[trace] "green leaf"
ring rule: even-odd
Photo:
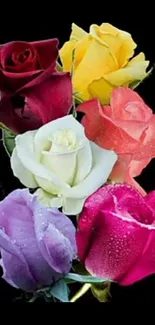
[[[88,275],[89,276],[85,275],[81,275],[72,273],[68,273],[65,277],[66,280],[69,281],[67,280],[72,280],[74,282],[89,283],[102,283],[107,282],[107,279],[103,279],[96,277]]]
[[[6,128],[3,128],[2,131],[2,138],[4,147],[8,155],[11,156],[12,153],[15,146],[15,140],[16,134],[14,133],[10,130]]]
[[[65,279],[62,279],[60,280],[56,283],[52,287],[50,290],[51,295],[59,300],[63,302],[69,302],[69,289],[65,281],[63,280]]]

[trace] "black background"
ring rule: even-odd
[[[35,4],[32,10],[32,3],[23,2],[17,3],[13,3],[11,8],[9,3],[1,6],[0,27],[0,43],[3,43],[15,40],[31,41],[51,38],[56,37],[60,39],[60,47],[69,37],[70,33],[71,23],[74,22],[81,27],[88,31],[89,27],[92,23],[100,24],[103,22],[108,22],[119,28],[131,33],[135,41],[138,45],[137,52],[143,51],[146,55],[146,59],[150,60],[150,66],[155,63],[155,19],[153,16],[153,9],[149,2],[143,7],[142,2],[140,7],[135,8],[136,4],[130,4],[126,2],[114,4],[112,2],[109,4],[95,1],[91,4],[86,2],[81,3],[77,2],[73,2],[69,6],[69,2],[48,4],[45,2]],[[155,276],[152,276],[132,286],[124,288],[117,285],[113,285],[111,291],[113,303],[151,303],[155,301]],[[22,185],[14,178],[10,169],[9,160],[5,152],[1,142],[0,147],[0,198],[3,199],[9,192],[18,187]],[[137,88],[138,92],[155,113],[155,70],[151,77]],[[155,158],[137,179],[147,192],[155,189]],[[10,302],[17,295],[17,291],[13,289],[1,280],[0,283],[0,302]],[[88,293],[84,298],[79,301],[83,302],[98,302]]]

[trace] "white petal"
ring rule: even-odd
[[[63,203],[63,198],[61,197],[55,197],[53,196],[41,189],[39,189],[35,192],[35,196],[36,194],[38,198],[42,205],[46,206],[47,207],[54,207],[58,208],[62,207]]]
[[[75,215],[79,214],[82,210],[84,203],[86,199],[87,198],[82,199],[78,199],[66,198],[68,199],[64,199],[63,204],[63,210],[62,210],[64,214],[69,215]]]
[[[93,164],[92,169],[89,174],[82,182],[75,186],[71,188],[66,190],[64,192],[63,191],[64,197],[73,198],[83,198],[87,197],[93,193],[107,181],[108,177],[110,174],[114,165],[117,160],[117,156],[115,152],[110,150],[106,150],[102,148],[101,148],[94,143],[90,142],[91,144],[93,160]]]
[[[62,180],[68,184],[72,185],[75,174],[76,166],[76,162],[77,152],[75,151],[71,152],[70,152],[62,154],[58,154],[51,152],[43,152],[43,157],[41,161],[41,162],[44,166],[50,170],[55,174]]]
[[[40,153],[44,150],[45,150],[46,146],[48,146],[48,140],[55,131],[62,129],[71,129],[75,132],[77,136],[86,138],[85,137],[84,128],[72,115],[69,115],[62,118],[57,119],[46,124],[40,128],[37,132],[35,136],[34,141],[35,152],[38,158],[40,157]]]
[[[17,154],[18,156],[25,168],[29,170],[35,177],[36,180],[38,177],[45,181],[51,182],[55,187],[64,189],[70,187],[69,185],[65,183],[61,180],[53,173],[46,168],[39,162],[37,160],[34,151],[34,147],[33,142],[36,131],[29,131],[25,133],[16,137],[16,144]]]
[[[13,151],[10,162],[11,162],[11,167],[15,176],[27,187],[30,188],[36,188],[37,186],[37,184],[32,173],[26,169],[19,158],[17,154],[17,150],[16,147]]]
[[[74,185],[76,185],[80,183],[89,173],[91,171],[92,165],[92,152],[89,140],[86,140],[84,146],[78,150],[77,155],[77,160],[76,175],[74,181]]]

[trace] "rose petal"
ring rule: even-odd
[[[45,149],[48,144],[48,140],[52,135],[53,133],[62,128],[62,119],[60,118],[46,124],[39,129],[36,134],[34,138],[34,146],[35,152],[37,159],[40,159],[40,153]],[[63,129],[68,129],[72,128],[76,134],[79,138],[85,138],[84,129],[82,125],[77,121],[76,120],[72,115],[69,115],[63,118]]]
[[[109,50],[110,49],[105,46],[101,46],[95,39],[91,41],[90,45],[87,50],[87,51],[79,65],[77,66],[75,74],[73,74],[73,78],[74,90],[80,92],[80,96],[83,100],[87,100],[91,99],[91,97],[87,88],[89,84],[93,82],[93,80],[101,78],[104,74],[104,73],[108,73],[109,71],[117,69],[117,62],[114,58],[114,56],[111,56]],[[92,67],[88,74],[88,72],[89,68],[87,67]],[[82,72],[85,71],[85,73]]]
[[[93,163],[91,173],[79,184],[69,189],[65,189],[64,192],[64,196],[67,198],[83,198],[87,197],[105,183],[117,159],[117,155],[112,151],[102,149],[98,147],[95,143],[91,142],[91,146],[93,159]]]
[[[142,253],[140,257],[136,262],[129,270],[120,280],[120,284],[123,285],[129,285],[146,277],[150,275],[155,273],[155,244],[154,246],[155,238],[155,229],[153,229],[151,230],[147,240]]]
[[[75,229],[73,225],[69,219],[64,215],[55,210],[53,214],[53,209],[47,209],[45,215],[45,211],[42,207],[36,206],[34,216],[35,226],[35,230],[38,242],[38,245],[44,257],[51,267],[56,271],[60,273],[68,273],[70,269],[72,259],[75,257],[76,250],[75,239]]]
[[[82,119],[82,123],[85,128],[85,132],[87,137],[91,140],[93,141],[96,140],[97,136],[98,136],[98,132],[103,126],[102,119],[99,113],[100,102],[96,99],[93,100],[89,101],[88,101],[81,104],[77,107],[76,111],[79,112],[85,113],[85,115]]]
[[[92,154],[91,147],[89,141],[85,141],[87,142],[83,145],[83,147],[78,150],[76,160],[76,173],[74,179],[74,186],[81,182],[89,173],[91,171],[92,165]]]
[[[11,167],[13,170],[14,176],[15,176],[20,179],[21,183],[23,183],[26,187],[31,188],[36,188],[37,186],[37,184],[32,173],[27,169],[24,166],[19,158],[17,154],[17,150],[16,147],[13,151],[10,162],[11,162]]]
[[[64,214],[74,216],[72,215],[77,215],[81,212],[84,205],[84,203],[87,197],[85,197],[80,199],[74,198],[76,199],[72,198],[64,198],[63,201],[63,212]]]
[[[92,248],[90,244],[90,246],[88,254],[85,261],[85,265],[88,271],[92,274],[99,277],[104,278],[116,280],[118,281],[128,270],[136,261],[143,249],[146,241],[148,237],[148,229],[141,227],[137,227],[135,223],[130,221],[121,220],[121,217],[116,216],[109,212],[105,212],[99,214],[94,226],[95,229],[93,235],[93,243]]]
[[[24,290],[28,291],[32,291],[36,289],[37,285],[29,270],[28,266],[21,251],[19,249],[17,245],[11,241],[9,237],[5,234],[3,230],[0,230],[0,241],[1,253],[5,269],[7,269],[13,282],[14,282],[17,287],[19,287]]]
[[[75,151],[71,152],[68,152],[63,154],[59,154],[51,152],[44,151],[42,154],[43,156],[41,161],[44,166],[49,170],[50,170],[61,179],[68,184],[72,186],[74,179],[76,167],[77,153],[76,149]]]
[[[29,43],[34,46],[36,50],[38,55],[39,55],[39,60],[41,68],[45,70],[46,69],[51,65],[54,61],[56,66],[56,61],[58,54],[58,48],[57,50],[58,44],[58,39],[49,39],[47,40],[33,42]]]
[[[17,190],[11,193],[0,205],[0,212],[2,211],[3,215],[1,217],[1,225],[4,224],[4,228],[7,234],[12,241],[16,243],[24,257],[29,269],[32,276],[35,281],[41,285],[46,285],[51,284],[54,274],[53,270],[49,266],[39,251],[35,236],[34,230],[34,226],[32,216],[32,212],[30,208],[32,203],[33,197],[28,191],[29,190]],[[8,217],[11,213],[11,217],[8,221]],[[11,253],[14,255],[13,252],[9,251]],[[6,249],[6,245],[4,248]]]
[[[120,87],[113,90],[112,95],[110,100],[110,104],[113,111],[113,115],[117,114],[122,113],[122,111],[129,101],[130,102],[143,102],[142,98],[134,91],[129,88],[125,87]]]
[[[37,182],[39,184],[44,188],[44,182],[46,187],[45,190],[49,191],[48,190],[50,187],[52,192],[53,190],[53,186],[55,188],[59,189],[59,187],[62,188],[66,188],[70,186],[61,180],[53,173],[47,169],[40,163],[37,160],[34,151],[33,140],[35,135],[35,131],[29,131],[22,135],[18,135],[16,138],[16,148],[18,157],[20,160],[23,166],[34,175]],[[16,176],[20,175],[20,169],[19,171],[19,175],[17,169],[16,172]],[[14,171],[13,159],[12,161],[12,168]]]
[[[22,95],[26,96],[28,104],[35,115],[37,116],[39,115],[42,122],[44,124],[53,120],[64,116],[68,114],[71,108],[72,104],[72,88],[70,76],[67,72],[62,74],[58,72],[54,74],[54,73],[43,81],[40,80],[39,84],[37,84],[37,79],[35,83],[33,82],[34,85],[26,86],[21,92]]]

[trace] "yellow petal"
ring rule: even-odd
[[[60,50],[59,53],[60,57],[63,67],[63,71],[71,71],[72,65],[72,54],[76,44],[76,41],[70,41],[66,42]]]
[[[113,86],[109,83],[102,77],[101,79],[95,80],[89,85],[88,89],[91,96],[91,98],[98,98],[100,100],[101,104],[109,104],[110,100],[110,98],[113,88]]]
[[[72,65],[72,56],[74,48],[77,47],[76,50],[75,57],[75,61],[74,63],[75,67],[77,66],[85,53],[86,50],[88,45],[87,43],[89,34],[75,24],[73,22],[72,27],[72,32],[70,37],[70,41],[66,42],[62,47],[59,52],[60,58],[63,65],[63,70],[66,71],[71,71]]]
[[[143,61],[145,61],[145,56],[143,52],[140,53],[132,59],[129,61],[128,66],[131,66],[138,62]]]
[[[105,23],[100,26],[94,24],[90,26],[90,34],[99,42],[104,45],[108,47],[118,63],[118,68],[124,67],[128,61],[134,54],[134,50],[137,46],[135,42],[133,41],[132,36],[128,33],[124,31],[118,29],[111,25],[107,23]]]
[[[121,42],[121,45],[119,51],[115,54],[117,58],[119,65],[120,68],[124,67],[128,61],[134,54],[134,50],[137,46],[135,42],[133,40],[131,34],[122,30],[120,30],[109,24],[106,23],[101,25],[102,30],[112,35],[116,38],[117,42]]]
[[[130,66],[128,64],[125,68],[121,69],[120,69],[109,74],[104,76],[105,79],[114,86],[116,87],[121,86],[128,86],[129,84],[130,83],[135,80],[142,80],[146,75],[146,70],[149,63],[149,61],[139,61],[141,62],[136,62]]]
[[[125,39],[122,38],[125,37],[125,35],[123,34],[121,35],[119,36],[122,37],[121,42],[122,40],[122,46],[121,46],[119,55],[118,59],[119,63],[119,67],[122,68],[126,65],[129,59],[133,57],[134,53],[134,49],[135,49],[137,45],[135,44],[130,35],[129,33],[127,38]]]
[[[72,41],[66,42],[60,50],[59,53],[63,66],[63,70],[66,71],[71,71],[72,65],[73,63],[74,67],[74,72],[83,58],[89,46],[90,42],[89,36],[88,36],[79,41],[80,42]],[[72,61],[72,57],[73,51],[75,48],[74,59],[74,64]]]
[[[116,35],[121,31],[119,29],[108,23],[102,23],[100,26],[101,30],[102,30],[114,36],[118,36]]]
[[[72,31],[70,36],[70,40],[74,40],[78,41],[87,36],[89,34],[86,32],[81,28],[75,24],[73,22],[72,27]]]
[[[101,45],[94,39],[92,39],[88,48],[85,54],[85,55],[76,69],[75,73],[73,76],[74,91],[76,91],[80,92],[79,94],[80,98],[84,99],[85,100],[90,99],[90,95],[88,91],[88,86],[94,79],[98,79],[102,77],[109,72],[117,69],[117,65],[113,57],[107,48]]]

